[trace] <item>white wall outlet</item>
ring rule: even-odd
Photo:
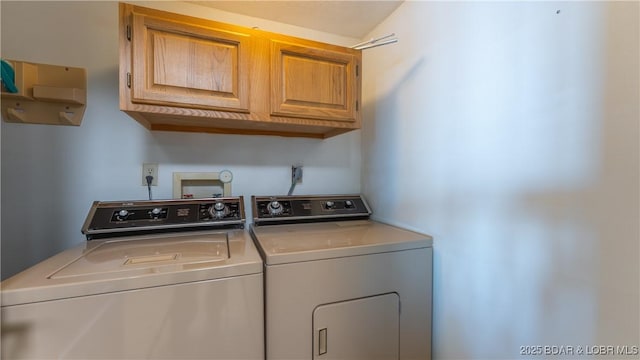
[[[147,186],[147,181],[146,177],[148,176],[152,176],[153,177],[151,185],[153,186],[157,186],[158,184],[158,164],[146,163],[144,163],[142,167],[142,184],[143,186]]]

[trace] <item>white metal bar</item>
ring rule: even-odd
[[[366,45],[370,44],[374,44],[378,42],[379,41],[395,36],[395,33],[391,33],[391,34],[377,38],[373,39],[373,37],[371,40],[360,43],[352,46],[351,48],[356,49],[357,49]]]
[[[354,47],[354,49],[359,50],[363,50],[372,48],[389,44],[398,42],[398,39],[396,38],[392,39],[390,39],[386,41],[378,43],[370,44],[371,45],[366,45],[359,47]]]

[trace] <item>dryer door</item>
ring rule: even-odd
[[[314,340],[313,359],[324,360],[328,359],[337,360],[383,360],[399,359],[399,325],[400,303],[399,296],[395,293],[389,293],[380,295],[318,306],[313,313],[313,326]]]

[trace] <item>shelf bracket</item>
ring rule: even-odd
[[[26,112],[22,109],[11,108],[7,108],[7,112],[9,119],[10,119],[16,122],[26,123]]]
[[[72,112],[67,112],[61,111],[63,112],[59,112],[59,119],[61,123],[65,123],[69,125],[76,125],[73,121],[74,113]]]

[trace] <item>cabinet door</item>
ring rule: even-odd
[[[399,359],[399,324],[400,304],[398,295],[394,293],[380,295],[319,306],[315,309],[313,315],[313,329],[314,333],[313,350],[313,359],[324,360],[386,360]]]
[[[272,102],[271,115],[301,117],[345,121],[355,121],[358,91],[357,57],[348,51],[340,52],[294,45],[276,41],[272,41],[271,50],[271,80],[272,84],[271,97]]]
[[[248,35],[187,24],[135,13],[132,17],[132,101],[136,103],[156,104],[192,108],[217,109],[245,112],[249,110],[249,82],[248,65],[249,39]]]

